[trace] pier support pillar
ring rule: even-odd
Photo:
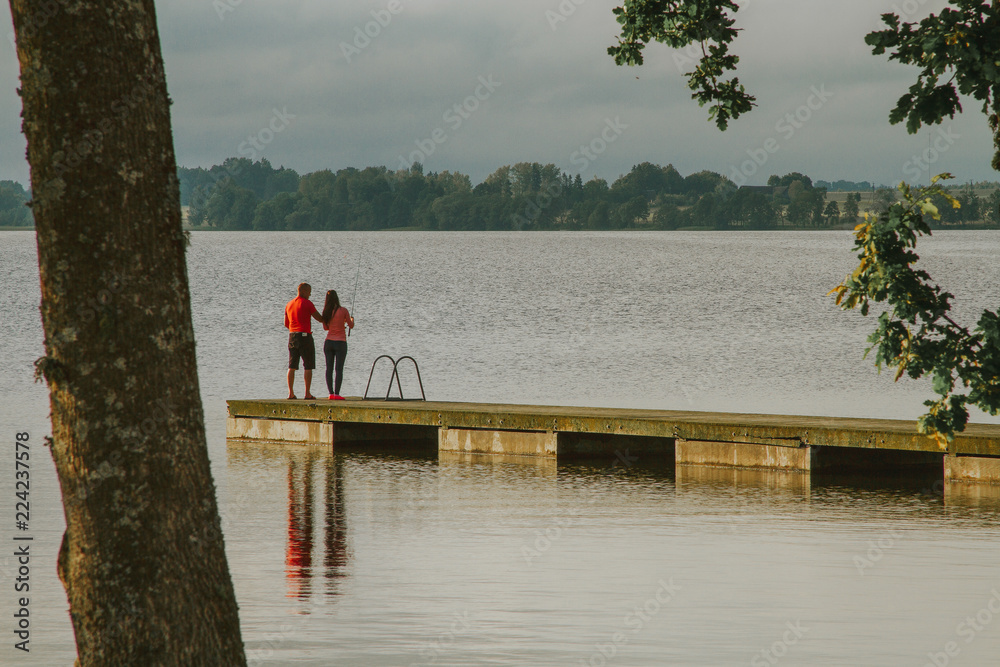
[[[944,459],[944,477],[946,482],[964,482],[985,484],[1000,485],[1000,458],[969,456],[962,456],[946,455]]]
[[[227,421],[227,438],[237,439],[258,440],[304,444],[332,445],[333,440],[333,427],[331,423],[288,420],[281,420],[229,417]]]
[[[792,446],[768,444],[718,442],[676,439],[675,448],[675,463],[679,466],[688,465],[809,472],[812,468],[812,449],[807,446]]]
[[[752,443],[685,440],[677,439],[675,449],[675,461],[678,466],[700,466],[834,474],[875,474],[882,475],[923,473],[940,474],[942,454],[933,452],[811,445],[803,445],[796,439],[773,439],[769,442]],[[1000,480],[1000,473],[993,473],[993,479]],[[990,476],[984,467],[981,476]],[[1000,462],[1000,458],[982,460]]]
[[[551,431],[518,431],[483,429],[470,429],[441,427],[439,431],[439,452],[463,452],[468,453],[555,457],[557,450],[557,435]]]

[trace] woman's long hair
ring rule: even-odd
[[[340,307],[340,303],[338,295],[335,290],[329,290],[326,294],[325,304],[321,316],[324,326],[328,326],[333,316]]]

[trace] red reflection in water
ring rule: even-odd
[[[289,587],[287,597],[308,598],[311,593],[312,540],[313,526],[312,479],[314,456],[308,456],[305,461],[303,470],[299,471],[299,462],[293,458],[289,459],[288,478],[288,537],[286,557],[286,576]]]
[[[344,507],[342,468],[336,457],[327,458],[324,493],[320,495],[314,492],[314,471],[318,455],[314,451],[304,457],[295,455],[290,452],[288,460],[288,534],[285,571],[288,588],[287,597],[305,599],[312,595],[313,564],[314,548],[314,516],[324,516],[324,525],[322,571],[327,583],[327,595],[336,595],[337,580],[345,575],[344,570],[349,558],[346,546],[346,525]],[[316,508],[316,502],[323,502],[326,507]]]

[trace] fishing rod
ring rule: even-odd
[[[361,247],[359,251],[359,256],[357,268],[355,285],[350,312],[352,318],[354,317],[358,282],[360,273],[361,261],[363,255],[364,243],[364,238],[363,236]],[[346,336],[350,337],[352,329],[350,327]]]

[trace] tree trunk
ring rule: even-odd
[[[11,0],[17,43],[39,257],[46,356],[36,363],[49,384],[53,435],[52,453],[60,480],[67,528],[59,558],[59,574],[67,591],[80,665],[245,665],[235,598],[227,564],[207,450],[198,383],[179,200],[165,79],[152,0]]]

